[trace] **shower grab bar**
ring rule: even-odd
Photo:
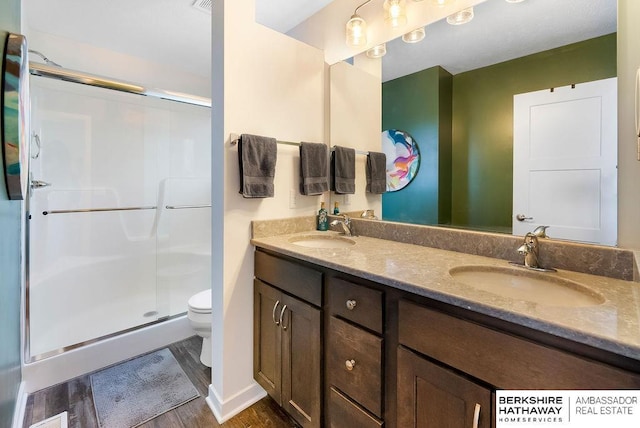
[[[146,210],[152,210],[158,208],[155,206],[138,206],[140,207],[106,208],[99,208],[81,209],[59,210],[43,211],[42,213],[43,215],[54,214],[78,213],[97,212],[123,211]]]
[[[209,208],[213,205],[209,204],[204,204],[200,205],[168,205],[164,207],[169,210],[182,209],[205,208]]]

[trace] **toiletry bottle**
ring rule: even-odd
[[[335,215],[339,215],[340,211],[339,210],[339,204],[337,201],[334,203],[334,207],[333,214]]]
[[[325,203],[321,201],[321,207],[318,213],[317,228],[317,230],[322,231],[327,231],[328,229],[328,216],[327,212],[325,208]]]

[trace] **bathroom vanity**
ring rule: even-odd
[[[532,297],[505,296],[484,287],[470,286],[454,275],[457,270],[480,270],[520,276],[519,268],[509,266],[507,261],[361,236],[348,246],[317,243],[315,247],[295,244],[306,239],[332,239],[309,232],[253,239],[255,257],[254,378],[304,427],[398,427],[429,426],[433,420],[440,426],[491,427],[496,389],[640,389],[640,286],[633,282],[567,271],[548,274],[553,286],[568,287],[587,297],[585,301],[559,297],[553,302],[539,303]]]

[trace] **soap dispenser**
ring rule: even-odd
[[[328,220],[328,214],[325,208],[325,203],[321,201],[321,207],[318,213],[317,226],[317,230],[322,231],[327,231],[329,227]]]

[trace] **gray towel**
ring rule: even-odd
[[[328,173],[328,149],[327,145],[320,143],[314,143],[302,142],[300,145],[300,193],[303,195],[319,195],[329,190]]]
[[[246,198],[262,198],[274,196],[274,179],[277,156],[277,144],[275,138],[266,137],[247,134],[242,134],[238,144],[238,148],[240,179],[240,193]]]
[[[336,193],[343,194],[355,194],[355,150],[353,149],[337,146],[335,146],[332,154],[331,163],[332,188]]]
[[[370,193],[381,194],[386,192],[386,156],[384,153],[376,152],[369,152],[366,165],[366,191]]]

